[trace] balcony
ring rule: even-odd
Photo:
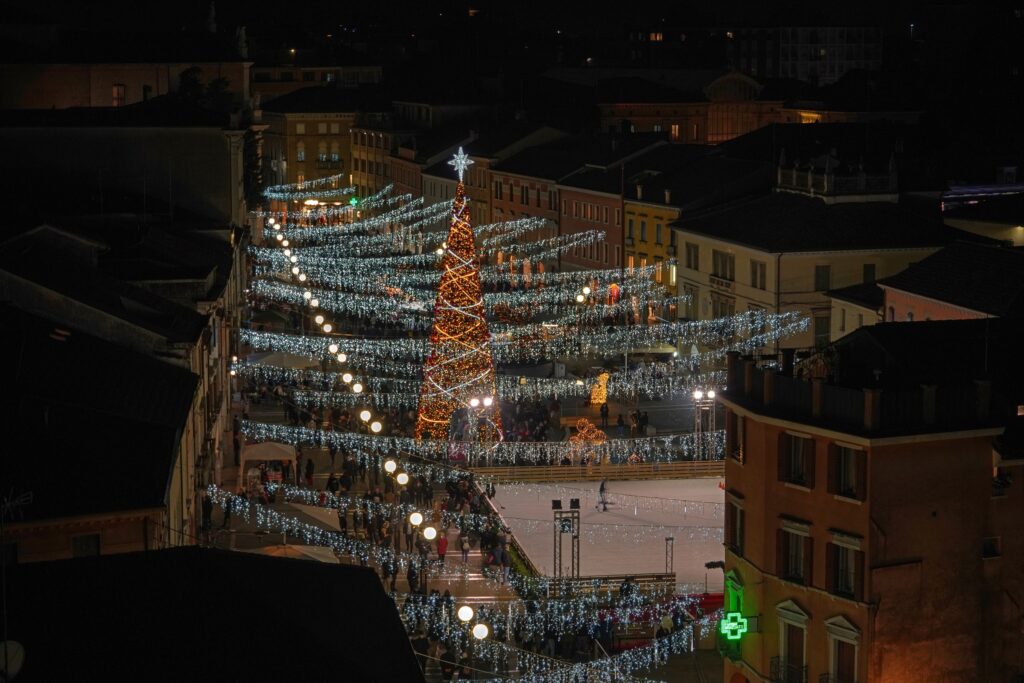
[[[770,664],[770,678],[773,683],[807,683],[807,669],[806,665],[797,665],[789,664],[784,658],[778,657],[772,657]]]

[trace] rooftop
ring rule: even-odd
[[[967,203],[955,209],[944,212],[944,218],[951,219],[977,221],[1008,224],[1016,226],[1024,226],[1024,193],[1012,194],[985,199],[976,203]]]
[[[277,113],[352,113],[370,110],[379,111],[390,111],[390,101],[383,90],[377,86],[345,87],[333,84],[298,89],[262,104],[262,111]]]
[[[199,671],[204,680],[288,680],[336,671],[348,680],[420,682],[424,679],[395,607],[372,569],[190,546],[165,550],[16,565],[7,569],[7,618],[12,632],[28,652],[21,675],[25,681],[70,680],[81,677],[83,662],[93,662],[107,680],[136,680],[144,670],[147,680],[193,680]],[[294,599],[275,599],[290,591]]]
[[[883,287],[895,289],[994,316],[1019,316],[1024,314],[1024,248],[1016,248],[965,242],[959,242],[938,251],[895,275],[879,281]]]
[[[624,159],[656,145],[664,139],[664,135],[656,133],[627,135],[607,134],[585,134],[559,139],[547,144],[529,148],[498,163],[493,167],[498,171],[555,181],[559,181],[584,170],[587,165],[604,168],[615,167]],[[612,173],[616,178],[614,192],[618,193],[620,172]],[[603,187],[607,181],[597,181]]]
[[[63,109],[32,109],[0,110],[0,127],[27,127],[31,128],[52,127],[83,128],[92,127],[155,127],[178,128],[228,128],[231,124],[229,115],[201,107],[174,95],[165,95],[121,107],[75,107]]]
[[[152,508],[164,505],[170,473],[176,461],[181,435],[199,379],[193,373],[86,333],[9,306],[0,307],[0,324],[9,332],[1,337],[5,356],[14,362],[2,408],[10,419],[6,437],[18,447],[7,449],[2,461],[3,481],[18,491],[33,491],[33,503],[23,509],[17,522]],[[56,472],[73,473],[74,485],[55,486],[53,476]]]
[[[143,31],[112,28],[108,30],[54,28],[49,34],[50,42],[42,47],[32,44],[5,40],[0,63],[51,64],[158,63],[184,67],[193,63],[239,62],[249,61],[240,56],[234,36],[203,31]]]
[[[713,208],[691,217],[684,217],[671,225],[685,232],[705,235],[712,238],[773,253],[841,251],[875,249],[902,249],[944,246],[958,239],[984,242],[988,240],[945,226],[938,216],[927,216],[894,202],[870,202],[827,203],[821,199],[785,193],[769,193]]]
[[[828,291],[827,295],[831,298],[855,304],[864,308],[880,310],[884,302],[884,293],[881,287],[873,283],[862,283]]]

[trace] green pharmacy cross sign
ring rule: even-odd
[[[349,205],[353,207],[357,205],[359,201],[357,197],[353,196],[349,201]]]
[[[720,623],[720,630],[725,635],[728,640],[739,640],[743,634],[748,633],[748,620],[742,616],[739,612],[728,612]]]

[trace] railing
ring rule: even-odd
[[[490,477],[499,482],[504,481],[545,482],[656,479],[716,478],[724,476],[724,460],[719,460],[679,462],[626,464],[608,464],[581,466],[523,466],[501,467],[474,467],[470,469],[476,475]]]
[[[807,683],[807,669],[806,665],[795,665],[787,663],[786,660],[780,657],[773,657],[771,660],[771,680],[775,683]]]
[[[636,594],[653,593],[657,595],[673,595],[676,588],[676,573],[653,573],[646,574],[612,575],[588,576],[561,582],[566,588],[566,593],[570,593],[574,596],[592,595],[599,600],[604,596],[610,603],[617,596],[621,586],[629,579]],[[557,596],[561,590],[559,582],[552,582],[549,589],[550,597]]]
[[[533,576],[542,576],[543,574],[534,564],[512,531],[508,531],[507,535],[513,548],[529,570],[531,571]],[[482,501],[484,501],[488,507],[500,520],[503,529],[511,529],[511,527],[504,518],[492,500],[488,496],[483,495],[483,491],[477,483],[476,487]]]

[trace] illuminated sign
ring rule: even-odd
[[[748,632],[748,620],[742,616],[739,612],[728,612],[720,623],[720,628],[721,632],[728,640],[739,640],[744,633]]]

